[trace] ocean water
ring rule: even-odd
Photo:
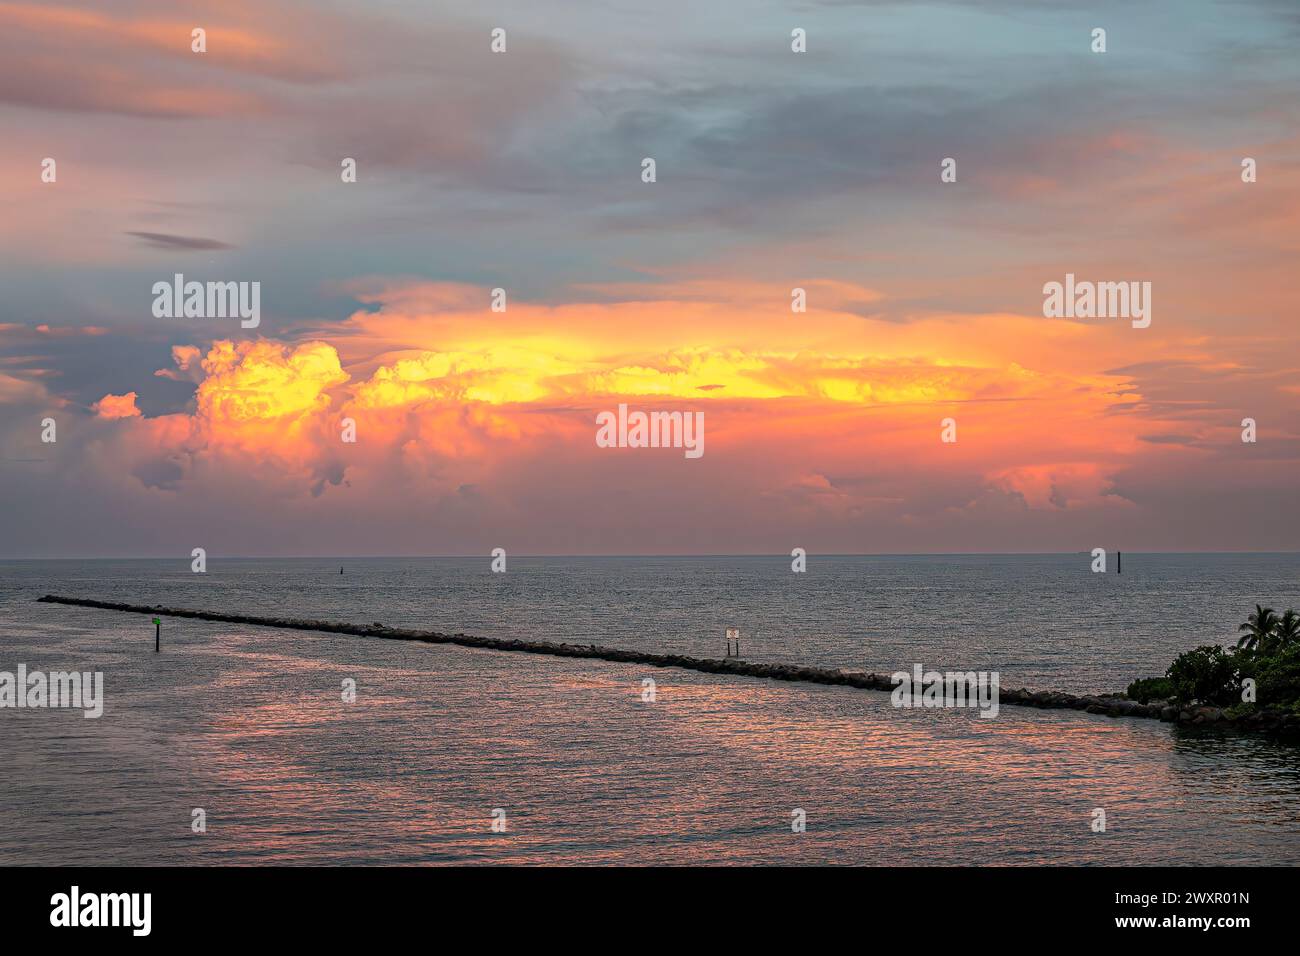
[[[1085,555],[810,557],[808,574],[792,575],[788,558],[510,558],[507,574],[492,574],[483,559],[209,560],[207,574],[191,574],[188,557],[170,561],[0,562],[0,670],[99,670],[105,674],[105,716],[90,721],[74,710],[0,710],[5,786],[0,789],[0,864],[254,863],[434,863],[1293,864],[1300,862],[1300,746],[1144,721],[1006,707],[991,721],[966,710],[895,710],[884,693],[459,648],[164,619],[163,653],[155,655],[148,617],[34,603],[41,593],[602,644],[721,656],[726,627],[740,627],[745,658],[870,669],[1000,670],[1004,686],[1104,692],[1163,670],[1173,655],[1202,643],[1229,643],[1253,603],[1300,607],[1300,555],[1125,555],[1123,574],[1093,575]],[[206,811],[207,833],[191,832],[193,809]],[[1092,832],[1093,810],[1106,810],[1107,832]],[[356,681],[356,702],[342,701],[342,681]],[[490,829],[495,808],[505,811],[505,833]],[[657,682],[654,701],[641,698],[645,677]],[[807,832],[791,832],[796,810],[806,814]]]

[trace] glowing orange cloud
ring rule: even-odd
[[[262,339],[172,346],[172,367],[156,373],[196,384],[190,408],[161,416],[140,416],[133,393],[107,396],[95,406],[98,419],[116,419],[87,446],[87,466],[111,478],[118,494],[243,502],[257,498],[286,521],[381,520],[396,535],[411,524],[440,529],[454,515],[467,535],[486,521],[534,532],[537,549],[586,548],[634,534],[643,548],[672,550],[693,527],[761,528],[782,537],[810,527],[853,550],[853,528],[886,527],[913,547],[938,546],[955,534],[992,535],[1027,518],[1072,523],[1076,535],[1099,523],[1141,520],[1143,505],[1125,495],[1129,474],[1164,483],[1186,473],[1222,472],[1267,485],[1289,464],[1281,459],[1242,470],[1233,412],[1166,399],[1170,372],[1153,379],[1133,363],[1135,334],[1187,374],[1262,387],[1251,356],[1166,327],[1134,331],[1125,323],[1075,323],[1014,314],[928,315],[904,324],[858,314],[870,290],[841,289],[843,309],[819,296],[817,312],[793,316],[784,295],[762,286],[678,290],[682,298],[542,305],[512,300],[506,313],[489,312],[487,290],[418,283],[386,289],[336,336],[290,342]],[[596,447],[595,415],[624,403],[644,410],[703,411],[707,452],[700,460]],[[686,525],[655,522],[656,509],[619,509],[610,488],[698,515]],[[940,440],[950,418],[958,441]],[[1279,396],[1290,379],[1274,376]]]
[[[216,341],[201,359],[193,347],[174,347],[175,377],[198,377],[193,416],[178,416],[154,439],[199,456],[248,461],[248,474],[270,464],[317,494],[322,474],[372,488],[397,477],[404,482],[489,481],[507,463],[542,455],[580,458],[591,454],[594,413],[620,403],[707,410],[710,456],[747,456],[765,450],[767,491],[818,509],[898,508],[901,498],[876,500],[829,484],[826,474],[859,472],[865,459],[882,475],[961,473],[1034,509],[1116,506],[1110,477],[1140,455],[1157,453],[1116,406],[1141,400],[1122,378],[1096,371],[1127,357],[1122,329],[1013,315],[935,316],[904,324],[866,318],[830,304],[872,302],[871,290],[842,286],[825,290],[815,314],[792,316],[781,290],[742,286],[728,302],[717,288],[691,287],[679,299],[547,306],[516,302],[502,315],[487,312],[485,290],[419,283],[384,291],[379,310],[356,313],[337,342]],[[941,419],[957,421],[959,443],[939,442]],[[360,440],[351,446],[340,439],[342,422],[353,420]],[[1164,447],[1158,453],[1196,457],[1197,450]]]
[[[133,391],[120,395],[107,394],[93,406],[97,417],[110,420],[137,417],[142,415],[141,411],[136,407],[137,393]]]

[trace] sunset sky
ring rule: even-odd
[[[1293,550],[1300,546],[1300,7],[1290,0],[1060,3],[1025,0],[896,4],[866,0],[338,2],[132,0],[80,4],[0,3],[0,557],[210,555],[688,553],[1166,550]],[[706,452],[596,447],[596,414],[618,407],[705,412]],[[261,282],[261,326],[249,330],[232,318],[154,318],[152,286],[179,273],[188,280]],[[1082,280],[1151,282],[1153,320],[1043,318],[1043,286],[1070,273]],[[807,290],[807,314],[791,313],[791,288]],[[943,158],[957,159],[957,183],[939,181]],[[808,53],[790,51],[792,29],[806,29]],[[956,419],[958,442],[940,442],[942,419]],[[489,50],[492,28],[507,30],[506,53]],[[1093,27],[1107,30],[1107,53],[1091,52]],[[642,158],[656,159],[657,183],[641,182]],[[207,30],[207,53],[191,52],[193,28]],[[343,158],[357,160],[357,183],[341,182]],[[1242,183],[1244,157],[1258,161],[1258,182]],[[1241,442],[1244,417],[1258,422],[1258,442]],[[57,160],[57,182],[41,182],[43,158]],[[507,311],[490,310],[492,288],[506,289]],[[56,419],[57,442],[41,443],[44,418]],[[341,441],[342,419],[356,420],[357,442]]]

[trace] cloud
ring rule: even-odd
[[[218,340],[200,362],[204,375],[197,388],[195,421],[200,438],[207,446],[227,448],[240,454],[264,456],[274,461],[302,463],[316,458],[312,448],[322,443],[323,414],[332,405],[331,389],[349,380],[349,375],[340,367],[337,352],[325,342],[310,342],[292,347],[267,340],[238,342]]]
[[[380,308],[354,313],[344,340],[349,361],[325,341],[216,340],[202,356],[195,346],[173,346],[175,377],[197,379],[193,412],[142,419],[136,439],[143,464],[123,469],[173,490],[214,466],[265,477],[283,495],[329,497],[330,488],[402,487],[443,495],[473,484],[476,501],[501,503],[500,469],[548,455],[576,463],[591,453],[594,414],[624,401],[647,408],[702,408],[708,417],[710,456],[746,456],[771,443],[784,450],[768,463],[795,488],[821,488],[816,497],[800,493],[801,509],[826,505],[861,515],[900,508],[915,480],[909,474],[955,456],[972,484],[1016,493],[1034,507],[1105,505],[1106,473],[1122,466],[1140,445],[1108,411],[1120,380],[1051,366],[1030,368],[996,358],[987,343],[1011,337],[1039,339],[1042,356],[1092,340],[1104,343],[1111,331],[1018,316],[934,317],[904,326],[825,309],[790,328],[787,299],[761,287],[693,289],[688,298],[541,306],[516,300],[506,313],[484,320],[486,291],[416,283],[389,287],[372,297]],[[808,485],[808,462],[820,463],[821,473],[852,473],[857,456],[843,447],[847,434],[867,434],[875,455],[888,460],[868,484]],[[938,440],[940,418],[952,415],[960,421],[963,449],[951,454]],[[137,415],[134,393],[100,400],[100,417]],[[358,424],[355,448],[340,441],[342,419]],[[681,334],[681,346],[664,351],[659,339]],[[843,291],[847,302],[872,297],[861,289]]]
[[[98,418],[111,420],[141,416],[141,412],[136,406],[137,393],[133,391],[120,395],[107,394],[92,407]]]
[[[1212,487],[1226,469],[1257,474],[1300,458],[1300,448],[1216,463],[1204,448],[1149,439],[1181,434],[1132,381],[1150,370],[1116,366],[1128,340],[1120,330],[1011,315],[927,316],[904,325],[831,311],[789,322],[788,301],[756,285],[677,299],[538,304],[513,299],[506,314],[486,312],[487,290],[415,282],[390,284],[352,317],[338,343],[259,339],[173,347],[176,374],[198,380],[190,411],[118,419],[103,433],[73,419],[60,437],[61,481],[75,479],[91,505],[117,515],[166,516],[163,530],[246,552],[280,547],[275,529],[292,528],[295,547],[408,554],[479,548],[483,536],[535,551],[612,551],[705,549],[718,539],[760,549],[796,539],[824,550],[859,550],[863,534],[884,549],[921,550],[995,538],[1013,548],[1041,548],[1127,529],[1179,527],[1170,512],[1198,487]],[[594,415],[622,401],[641,408],[704,410],[708,453],[700,460],[595,448]],[[959,442],[940,442],[941,418],[957,419]],[[1017,341],[1020,362],[1008,362],[997,343]],[[345,417],[356,422],[356,444],[340,439]],[[1152,482],[1181,483],[1186,491],[1154,494]],[[1170,338],[1174,357],[1196,347]],[[1190,358],[1173,358],[1171,366],[1190,373]],[[106,396],[135,410],[130,394]]]
[[[176,345],[171,348],[172,357],[175,368],[164,368],[155,370],[154,376],[180,382],[193,382],[197,384],[202,378],[203,371],[201,366],[202,350],[195,346],[183,345]]]
[[[129,231],[125,234],[135,237],[151,247],[182,251],[217,250],[225,250],[235,248],[230,245],[214,239],[181,236],[161,233]]]
[[[312,42],[321,41],[327,51],[338,42],[326,35],[321,19],[336,23],[332,17],[294,16],[293,9],[234,2],[219,10],[193,3],[139,3],[132,16],[113,16],[86,5],[0,3],[0,82],[0,100],[45,109],[117,113],[158,118],[176,118],[261,113],[268,107],[264,95],[235,87],[242,77],[261,77],[287,82],[321,82],[338,76],[342,57],[312,55]],[[201,22],[207,33],[207,53],[191,51],[191,31]]]
[[[122,13],[91,3],[0,3],[0,176],[7,184],[0,230],[7,310],[0,332],[0,440],[28,455],[41,416],[57,409],[61,437],[48,465],[6,487],[6,547],[122,539],[179,548],[169,535],[267,549],[478,550],[484,536],[543,551],[788,547],[787,537],[848,550],[1086,547],[1104,531],[1161,543],[1293,543],[1299,520],[1284,505],[1300,457],[1294,331],[1300,141],[1290,130],[1300,69],[1278,38],[1284,2],[1197,6],[1198,17],[1112,2],[1112,55],[1087,54],[1087,29],[1050,3],[940,4],[807,5],[810,53],[790,55],[785,7],[765,3],[721,30],[699,20],[689,0],[670,0],[650,19],[637,4],[523,6],[511,13],[509,54],[489,52],[487,13],[445,0],[415,5],[133,0]],[[151,320],[148,291],[165,261],[212,260],[225,278],[263,280],[267,321],[246,340],[234,325]],[[592,442],[594,414],[622,403],[705,411],[709,451],[701,461],[606,452]],[[1151,329],[1041,319],[1041,286],[1065,275],[1154,281],[1156,312]],[[93,409],[131,394],[135,414],[107,421]],[[1259,158],[1259,183],[1240,182],[1240,156]],[[1262,441],[1243,446],[1238,422],[1256,417]],[[958,158],[958,183],[939,183],[939,160]],[[489,288],[508,288],[508,312],[489,312]],[[656,156],[660,182],[640,183],[639,161]],[[208,53],[189,52],[192,26],[208,28]],[[58,157],[58,183],[40,182],[39,161]],[[958,419],[958,443],[937,440],[944,417]],[[339,180],[342,157],[358,160],[358,183]],[[791,288],[807,290],[808,312],[791,313]],[[340,440],[342,418],[356,420],[357,443]],[[1213,506],[1216,488],[1242,496]],[[55,495],[67,513],[40,510]]]
[[[0,404],[32,406],[49,403],[50,397],[46,389],[41,383],[27,379],[0,372]]]

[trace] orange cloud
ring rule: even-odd
[[[96,403],[93,407],[98,418],[111,420],[138,417],[142,415],[141,411],[136,407],[137,393],[132,391],[119,396],[110,394],[106,395]]]
[[[224,340],[216,342],[201,363],[206,376],[199,386],[197,398],[200,415],[223,424],[301,419],[329,405],[328,389],[347,381],[349,377],[340,367],[337,352],[325,342],[311,342],[292,348],[266,340],[236,343]]]
[[[290,17],[278,12],[245,4],[228,4],[226,10],[194,10],[188,18],[171,18],[165,6],[156,17],[143,10],[134,18],[116,17],[77,7],[0,2],[0,24],[6,29],[64,44],[91,43],[96,50],[122,48],[123,58],[130,55],[124,51],[156,53],[182,60],[196,55],[191,50],[191,32],[198,26],[205,30],[207,52],[200,54],[221,65],[288,78],[321,78],[336,75],[334,57],[311,57],[299,31],[286,30]],[[232,15],[259,21],[245,26],[228,26]],[[310,23],[299,25],[315,36]],[[299,42],[284,42],[284,36]]]
[[[208,451],[250,459],[250,474],[260,468],[285,470],[285,476],[306,475],[329,447],[329,431],[337,442],[337,431],[330,428],[325,414],[334,401],[330,391],[348,381],[350,375],[341,369],[336,351],[326,343],[315,341],[292,347],[267,340],[235,342],[216,341],[201,362],[203,377],[196,392],[192,439]],[[184,352],[177,356],[178,362],[188,361]]]
[[[176,377],[198,380],[193,412],[135,421],[111,440],[127,444],[98,453],[120,473],[144,475],[169,491],[188,481],[252,482],[284,501],[311,500],[331,489],[369,508],[414,501],[471,509],[488,500],[504,521],[513,501],[587,482],[681,489],[713,499],[711,513],[760,508],[775,521],[838,525],[888,520],[920,537],[944,527],[1020,514],[1119,515],[1136,507],[1119,489],[1118,477],[1145,464],[1170,473],[1204,462],[1233,435],[1207,425],[1197,442],[1152,442],[1143,436],[1195,432],[1137,384],[1143,372],[1106,372],[1132,362],[1135,337],[1187,370],[1239,379],[1250,365],[1232,354],[1211,354],[1202,339],[1156,328],[1135,332],[1126,323],[1084,324],[1011,314],[929,315],[904,324],[861,315],[858,304],[875,300],[872,290],[842,286],[830,291],[807,316],[789,313],[788,289],[691,285],[680,298],[544,305],[512,300],[506,313],[490,313],[486,289],[413,282],[384,289],[329,342],[217,341],[204,353],[189,345],[172,349]],[[594,415],[623,401],[647,409],[694,409],[706,412],[707,454],[699,461],[601,453],[594,445]],[[941,442],[941,421],[956,420],[958,442]],[[344,419],[355,422],[356,443],[341,440]]]
[[[1049,547],[1137,522],[1182,474],[1229,475],[1242,486],[1272,487],[1296,455],[1270,443],[1271,460],[1243,458],[1232,397],[1276,394],[1290,379],[1241,348],[1210,349],[1200,333],[1177,335],[1175,323],[1136,332],[1124,323],[1073,323],[1012,314],[930,315],[902,324],[825,306],[793,317],[781,289],[695,290],[691,298],[549,304],[512,301],[506,314],[489,312],[487,290],[415,283],[383,291],[373,309],[354,314],[341,335],[292,343],[265,339],[173,348],[173,375],[197,383],[191,409],[151,418],[138,415],[133,393],[105,396],[96,413],[129,415],[89,440],[82,464],[127,499],[219,502],[239,515],[260,500],[260,513],[298,529],[343,521],[384,528],[371,547],[386,551],[426,526],[473,540],[483,528],[512,529],[538,550],[619,550],[627,540],[646,550],[717,549],[720,541],[786,538],[812,528],[839,549],[872,549],[861,528],[890,529],[892,549],[927,549],[1015,532],[1017,547]],[[703,459],[595,446],[595,415],[622,402],[644,409],[704,411],[707,450]],[[940,441],[946,418],[956,421],[957,443]],[[844,290],[846,304],[869,300],[870,290]],[[1160,363],[1133,361],[1149,351],[1165,357]],[[355,426],[356,442],[343,440],[348,418]],[[1049,522],[1055,538],[1030,537]],[[688,522],[655,519],[680,512]]]

